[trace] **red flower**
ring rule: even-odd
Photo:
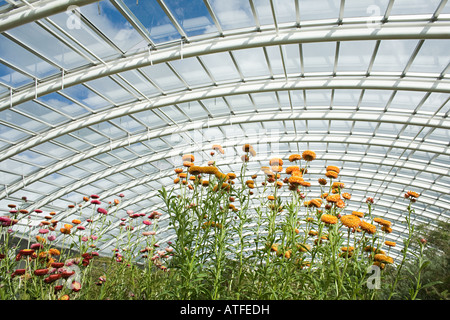
[[[64,265],[64,263],[60,262],[55,262],[51,263],[51,266],[55,268],[62,268]]]
[[[92,199],[98,199],[99,197],[99,195],[95,194],[94,194],[90,196]]]
[[[62,276],[62,275],[58,273],[59,274],[55,274],[51,275],[44,279],[44,282],[48,284],[49,284],[61,278]]]
[[[65,271],[61,274],[59,274],[63,277],[61,278],[67,279],[76,273],[74,272],[76,271],[70,271],[72,272],[66,271]]]
[[[42,276],[47,274],[49,270],[47,269],[38,269],[34,271],[34,274],[37,276]]]

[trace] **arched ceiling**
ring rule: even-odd
[[[172,187],[173,168],[181,165],[181,153],[194,153],[198,163],[207,163],[212,144],[221,143],[227,152],[219,162],[225,172],[239,170],[242,144],[251,142],[259,152],[249,165],[250,173],[255,173],[275,155],[286,159],[291,154],[310,149],[317,153],[317,159],[311,163],[311,174],[317,179],[328,164],[343,167],[341,178],[352,195],[348,210],[364,210],[366,197],[374,197],[377,215],[389,218],[396,226],[388,238],[401,241],[405,231],[403,192],[413,190],[421,193],[413,223],[435,223],[449,218],[450,192],[450,122],[448,118],[450,107],[450,3],[446,0],[204,0],[106,0],[98,2],[90,0],[0,0],[0,210],[7,214],[7,204],[16,203],[26,195],[28,210],[57,211],[61,222],[69,222],[78,215],[75,209],[68,209],[68,205],[80,203],[84,195],[98,193],[106,201],[125,193],[124,206],[139,213],[163,209],[156,192],[162,185]],[[161,217],[161,243],[173,237],[167,230],[167,217]],[[115,244],[111,241],[102,245],[103,254],[108,254]],[[116,235],[114,227],[120,221],[112,221],[110,235]],[[32,223],[38,224],[43,218],[33,214]],[[319,190],[313,186],[311,194]]]

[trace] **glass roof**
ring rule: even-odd
[[[317,153],[317,160],[311,163],[311,174],[321,174],[327,165],[343,167],[341,179],[353,194],[348,210],[362,210],[367,197],[374,197],[378,215],[392,219],[397,229],[387,237],[394,241],[405,233],[403,192],[413,189],[421,194],[413,222],[435,224],[450,217],[450,119],[450,2],[446,0],[190,0],[136,0],[71,1],[72,6],[61,0],[7,0],[0,3],[0,212],[7,215],[9,203],[16,203],[26,195],[28,210],[56,211],[62,222],[76,218],[78,207],[68,209],[69,205],[80,204],[83,196],[97,193],[105,203],[124,193],[123,209],[111,225],[117,225],[127,209],[145,213],[164,209],[156,194],[161,186],[172,186],[173,168],[181,165],[181,153],[193,153],[199,163],[207,163],[212,144],[222,144],[227,155],[220,164],[225,172],[239,170],[242,144],[251,142],[259,153],[249,165],[249,172],[257,172],[273,155],[287,159],[290,154],[309,149]],[[161,217],[161,244],[174,238],[168,230],[168,218]],[[110,254],[115,243],[111,240],[101,247],[102,254]],[[43,217],[33,213],[32,221],[36,226]]]

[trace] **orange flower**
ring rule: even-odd
[[[275,200],[275,197],[273,195],[269,195],[268,198],[268,200],[272,200],[271,201]]]
[[[66,234],[70,234],[71,233],[70,229],[62,228],[60,229],[61,233]]]
[[[174,169],[175,173],[179,174],[179,173],[183,172],[183,169],[181,168],[178,168]]]
[[[249,144],[244,144],[242,149],[243,149],[244,152],[248,152],[252,149],[254,148]]]
[[[175,184],[179,183],[180,179],[181,178],[176,177],[178,178],[175,178],[173,182],[175,183],[173,184]]]
[[[88,196],[84,196],[83,199],[85,202],[89,201],[89,197]]]
[[[299,185],[304,181],[302,176],[292,175],[288,180],[289,183],[293,185]]]
[[[352,215],[358,216],[356,217],[362,218],[364,215],[362,212],[354,211],[353,210]]]
[[[195,161],[195,159],[194,155],[190,154],[187,154],[182,156],[182,161],[193,162]]]
[[[374,234],[376,231],[376,226],[367,222],[363,221],[361,221],[360,228],[370,234]]]
[[[374,259],[374,260],[379,262],[392,264],[394,262],[392,257],[387,256],[383,254],[375,254]]]
[[[329,178],[334,178],[335,180],[338,176],[338,172],[337,174],[335,171],[327,171],[325,174],[325,176]]]
[[[396,246],[396,243],[392,241],[385,241],[385,243],[387,246],[394,247]]]
[[[339,208],[344,208],[345,206],[345,202],[341,199],[340,199],[336,202],[336,206]]]
[[[274,158],[270,159],[270,162],[269,162],[271,166],[282,166],[283,164],[283,163],[282,159],[278,158]]]
[[[209,181],[207,180],[203,180],[202,182],[202,186],[207,187],[209,185]]]
[[[287,175],[288,174],[292,174],[295,170],[296,171],[300,172],[300,167],[296,166],[290,166],[288,167],[287,167],[285,171]]]
[[[222,154],[224,154],[225,153],[221,145],[217,144],[214,144],[212,147],[212,149],[218,151]]]
[[[326,200],[329,202],[333,202],[335,203],[339,201],[340,199],[341,201],[340,195],[338,194],[333,194],[335,195],[330,195],[326,197]]]
[[[336,224],[338,220],[339,219],[335,216],[327,214],[323,214],[321,217],[321,221],[327,224]]]
[[[289,156],[289,161],[292,162],[297,161],[302,159],[302,156],[299,154],[293,154]]]
[[[73,228],[73,225],[69,224],[64,224],[64,228],[71,230],[69,229]]]
[[[408,191],[407,194],[412,197],[417,198],[420,196],[419,193],[412,191]]]
[[[384,231],[386,233],[391,233],[392,232],[392,228],[386,226],[382,226],[382,231]]]
[[[328,184],[327,183],[327,180],[323,178],[319,178],[318,180],[319,184],[324,185]]]
[[[50,212],[49,214],[53,216],[54,215],[56,215],[56,212]]]
[[[312,161],[316,159],[316,154],[315,152],[310,150],[307,150],[302,153],[302,158],[306,161]]]
[[[121,202],[117,199],[114,199],[114,204],[117,205]]]
[[[348,227],[349,228],[356,228],[360,226],[361,222],[361,220],[357,217],[353,215],[345,215],[340,218],[342,224]]]
[[[236,174],[234,173],[227,173],[226,175],[227,179],[232,179],[230,180],[236,179]]]
[[[345,199],[350,200],[351,199],[351,195],[348,193],[346,192],[342,194],[342,197]]]
[[[340,182],[333,182],[332,187],[332,188],[336,188],[336,189],[338,188],[343,189],[344,187],[344,183]]]
[[[188,172],[193,175],[198,175],[200,174],[202,170],[200,166],[196,166],[192,164],[192,165],[189,167]]]
[[[374,221],[381,225],[386,227],[390,227],[391,226],[391,222],[383,219],[381,218],[374,218]]]
[[[277,172],[282,172],[283,169],[282,166],[273,166],[271,167],[272,171]]]
[[[184,167],[190,167],[194,165],[194,163],[189,161],[184,161],[183,164]]]
[[[333,166],[331,165],[326,167],[326,171],[333,171],[337,173],[341,172],[340,171],[340,170],[337,166]]]
[[[76,224],[81,224],[81,221],[79,219],[75,219],[71,221],[73,222],[71,223]]]
[[[311,200],[310,199],[310,203],[316,207],[318,208],[321,207],[322,203],[322,199],[318,198],[316,198]]]

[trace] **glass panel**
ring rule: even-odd
[[[108,77],[104,77],[92,81],[86,82],[86,84],[116,104],[118,104],[133,100],[136,98],[128,92],[110,78]]]
[[[149,0],[138,2],[134,0],[125,0],[123,1],[147,30],[152,40],[156,43],[161,43],[176,39],[180,39],[180,35],[175,28],[168,17],[164,12],[158,3],[154,0]]]
[[[448,100],[450,97],[450,95],[445,93],[431,93],[424,103],[422,105],[419,110],[419,112],[425,111],[426,112],[437,112],[441,106],[445,104]]]
[[[146,75],[154,81],[156,85],[160,87],[164,91],[169,91],[175,89],[185,89],[185,86],[166,64],[156,64],[156,65],[145,67],[141,69]]]
[[[340,7],[340,1],[330,0],[306,0],[302,1],[299,1],[299,5],[300,15],[301,21],[313,20],[334,19],[338,20],[339,15]]]
[[[45,95],[38,98],[38,101],[42,102],[47,105],[65,114],[70,117],[78,117],[85,114],[89,113],[89,111],[77,104],[57,93],[50,93]]]
[[[135,117],[140,121],[146,124],[150,129],[157,128],[162,127],[160,126],[164,126],[168,123],[165,122],[151,110],[147,110],[147,111],[140,112],[135,114]]]
[[[39,151],[54,157],[58,159],[61,159],[74,155],[75,153],[67,149],[50,142],[45,142],[33,148],[33,150]]]
[[[274,4],[277,21],[278,23],[295,22],[296,20],[296,16],[295,1],[297,0],[274,0],[273,2]]]
[[[233,51],[233,55],[241,72],[245,78],[249,77],[268,76],[269,72],[265,58],[263,50],[260,48],[252,48],[250,49],[245,49],[241,50]]]
[[[55,138],[54,140],[74,150],[81,151],[91,148],[91,145],[88,144],[67,134],[60,137]]]
[[[122,128],[128,132],[133,133],[144,130],[144,126],[143,126],[135,120],[129,116],[123,116],[125,117],[115,118],[117,119],[112,119],[111,122],[115,124],[119,127]]]
[[[47,63],[23,48],[14,42],[1,35],[0,38],[0,57],[11,64],[31,74],[35,77],[39,78],[43,78],[53,74],[60,73],[60,70]]]
[[[234,112],[254,111],[255,109],[253,104],[248,95],[237,95],[235,96],[229,96],[225,98],[230,106],[231,110],[236,111]]]
[[[333,106],[345,106],[356,107],[359,101],[359,99],[361,95],[361,90],[357,89],[348,89],[346,90],[334,90],[333,102]]]
[[[212,98],[210,99],[201,100],[201,101],[210,112],[213,116],[225,115],[230,113],[229,107],[226,105],[225,101],[221,98]]]
[[[191,0],[188,2],[180,0],[165,0],[166,5],[168,6],[172,13],[177,19],[179,23],[188,36],[193,36],[205,34],[218,32],[208,11],[203,1],[201,0]]]
[[[199,118],[203,118],[207,115],[206,112],[200,104],[196,101],[190,101],[192,102],[177,104],[177,105],[189,118],[194,119]]]
[[[307,90],[306,93],[306,102],[307,108],[310,106],[322,106],[329,107],[331,103],[331,91],[330,89],[324,90],[321,89],[317,90]]]
[[[391,16],[394,15],[418,14],[430,14],[434,13],[441,0],[429,0],[425,1],[421,0],[395,0],[391,12]]]
[[[14,88],[16,88],[29,83],[33,82],[34,81],[30,78],[8,67],[1,63],[0,64],[0,82],[4,83],[5,84]]]
[[[368,69],[375,45],[375,41],[342,41],[340,43],[338,60],[337,67],[337,72],[355,71],[358,72],[366,72]]]
[[[73,50],[68,47],[42,28],[33,23],[28,23],[24,25],[16,27],[8,31],[8,33],[25,45],[32,48],[47,58],[65,69],[71,69],[85,65],[89,62]]]
[[[378,52],[374,62],[372,71],[384,71],[399,72],[403,71],[415,48],[417,44],[417,40],[382,40],[380,44]]]
[[[20,141],[28,137],[32,136],[28,134],[19,130],[0,124],[0,138],[6,141],[13,143]]]
[[[119,13],[110,1],[102,1],[86,5],[80,8],[81,13],[102,32],[116,45],[123,51],[127,52],[131,50],[136,50],[140,48],[147,47],[147,42],[143,40],[139,34],[130,24],[123,15]],[[142,3],[140,7],[140,13],[142,10]],[[144,4],[150,1],[143,1]]]
[[[408,72],[429,72],[442,73],[448,65],[449,59],[448,49],[450,45],[450,40],[435,40],[431,39],[425,41],[410,67]]]
[[[18,154],[13,157],[14,159],[23,161],[30,164],[43,167],[47,166],[57,161],[57,160],[54,159],[35,152],[29,150]]]
[[[49,109],[33,101],[28,101],[26,102],[14,107],[14,108],[40,120],[55,126],[64,122],[69,121],[69,118],[65,117],[60,114]]]
[[[288,74],[299,74],[303,71],[301,69],[299,47],[297,44],[292,44],[288,45],[283,45],[282,48],[283,56],[286,69],[286,70]],[[284,74],[284,70],[282,67],[281,60],[280,62],[280,66],[281,70],[280,70],[279,74]]]
[[[97,110],[105,107],[109,105],[109,102],[105,100],[84,86],[80,84],[66,88],[60,92],[65,94],[84,105],[92,109]]]
[[[214,53],[216,54],[211,54],[203,56],[201,58],[206,67],[211,73],[213,77],[216,81],[224,81],[234,79],[239,79],[239,75],[235,67],[234,67],[232,59],[228,53]]]
[[[49,128],[47,125],[31,119],[25,116],[11,110],[5,110],[1,112],[0,113],[0,119],[10,123],[16,126],[32,132],[40,132],[45,130]]]
[[[396,109],[401,109],[411,111],[415,110],[417,106],[421,101],[425,95],[425,93],[423,92],[401,91],[397,91],[394,97],[389,106],[388,110],[390,111]]]
[[[383,90],[365,90],[364,93],[360,106],[362,107],[375,108],[373,107],[380,108],[384,108],[389,100],[392,94],[392,92]]]
[[[141,73],[136,70],[129,70],[131,71],[121,72],[123,73],[119,74],[144,95],[149,96],[155,95],[160,93],[160,91],[149,82]]]
[[[274,23],[272,12],[269,0],[253,0],[253,1],[258,18],[260,25],[273,25]]]
[[[85,128],[72,132],[74,136],[78,137],[91,144],[97,145],[109,142],[106,138],[88,128]]]
[[[382,17],[386,10],[389,0],[346,0],[344,8],[344,18],[359,17],[366,17],[373,16]]]
[[[279,105],[276,94],[273,92],[263,92],[259,93],[255,93],[251,95],[257,109],[278,109]]]
[[[221,0],[210,0],[211,7],[212,7],[218,19],[221,26],[224,30],[244,28],[247,27],[255,27],[253,15],[248,1],[234,0],[223,1]]]
[[[305,73],[312,72],[331,72],[333,71],[335,56],[335,49],[336,45],[332,42],[324,42],[322,43],[309,43],[303,44],[303,51],[304,67]]]
[[[102,122],[91,127],[105,135],[111,139],[116,139],[123,138],[127,136],[127,133],[119,128],[119,127],[114,125],[109,122]]]
[[[171,64],[178,74],[186,81],[188,85],[192,86],[205,85],[210,85],[212,80],[208,75],[204,69],[196,58],[184,58],[186,59],[172,61]]]

